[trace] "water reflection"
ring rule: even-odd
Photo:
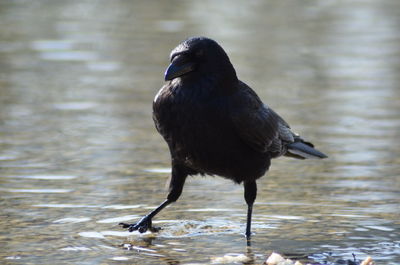
[[[348,2],[326,1],[233,2],[197,1],[51,1],[44,0],[31,3],[20,1],[0,3],[0,168],[1,214],[0,259],[5,263],[53,263],[62,264],[95,263],[174,264],[225,262],[261,264],[273,250],[303,260],[332,263],[339,259],[361,259],[368,255],[384,264],[398,264],[400,260],[400,180],[400,138],[399,47],[399,2],[394,0],[380,2],[369,0]],[[160,215],[153,223],[163,228],[159,234],[127,233],[116,224],[122,221],[134,221],[163,200],[170,168],[167,147],[155,131],[151,116],[151,102],[162,81],[170,50],[180,41],[190,35],[205,35],[217,39],[228,52],[241,79],[256,89],[260,96],[289,122],[293,128],[317,144],[320,149],[330,155],[330,159],[319,163],[283,159],[274,161],[271,171],[260,182],[254,213],[254,235],[251,249],[247,249],[242,235],[246,218],[242,187],[220,178],[189,178],[181,200]]]

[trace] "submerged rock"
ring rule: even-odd
[[[264,264],[269,265],[302,265],[304,264],[299,261],[294,261],[290,259],[286,259],[281,255],[277,253],[273,252],[267,259]],[[360,263],[361,262],[351,261],[350,260],[346,263],[343,263],[342,260],[338,263],[333,263],[332,265],[336,264],[357,265],[375,265],[375,263],[371,257],[368,257],[365,259]],[[303,265],[322,265],[324,264],[318,263],[312,263],[314,264],[312,264],[308,263]]]
[[[246,263],[251,261],[251,258],[243,254],[237,254],[231,253],[233,254],[227,254],[222,257],[218,257],[212,258],[212,264],[219,264],[236,263]]]
[[[294,261],[290,259],[285,259],[284,257],[277,253],[273,252],[268,258],[265,263],[265,264],[270,265],[303,265],[302,263],[298,261]]]

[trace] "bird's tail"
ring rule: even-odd
[[[305,141],[301,138],[299,137],[295,137],[295,141],[294,142],[287,145],[287,151],[285,155],[286,156],[295,158],[300,159],[320,159],[327,158],[327,155],[314,148],[314,144]]]

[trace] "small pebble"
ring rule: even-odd
[[[367,257],[364,261],[362,261],[360,265],[375,265],[375,263],[372,259],[371,257]]]

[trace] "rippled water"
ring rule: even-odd
[[[380,264],[400,264],[400,59],[400,2],[395,0],[321,1],[86,1],[0,1],[0,203],[1,207],[0,264],[205,264],[222,262],[227,254],[246,264],[261,264],[272,251],[312,262],[335,262],[340,259],[363,259],[369,254]],[[157,234],[128,233],[116,225],[122,221],[133,222],[159,204],[165,197],[165,185],[170,171],[167,147],[154,128],[151,116],[151,100],[163,82],[163,72],[168,63],[168,54],[177,43],[191,35],[205,35],[216,39],[225,47],[241,79],[245,81],[298,131],[331,157],[323,161],[299,161],[284,159],[274,161],[270,172],[259,181],[259,192],[254,211],[254,235],[251,248],[247,248],[243,236],[246,210],[242,187],[217,177],[194,177],[189,180],[179,201],[157,216],[153,223],[164,228]]]

